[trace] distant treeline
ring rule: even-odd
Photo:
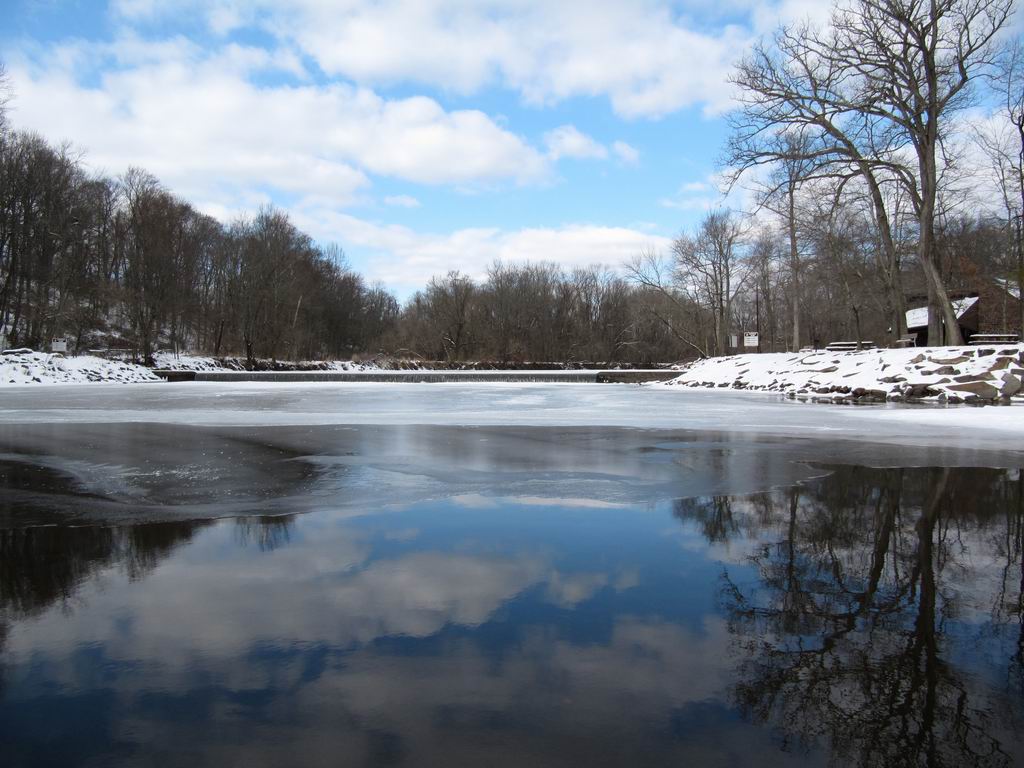
[[[225,225],[175,196],[144,170],[132,169],[117,179],[90,174],[67,146],[53,146],[38,135],[14,131],[0,123],[0,327],[8,345],[45,349],[52,337],[67,337],[72,351],[112,347],[148,360],[157,349],[187,350],[211,354],[280,359],[344,358],[361,352],[443,360],[592,360],[646,363],[676,359],[682,351],[669,323],[657,313],[665,298],[599,267],[566,273],[552,264],[494,265],[480,284],[456,272],[434,279],[403,308],[384,287],[370,285],[347,266],[341,248],[320,246],[291,223],[286,213],[268,208]]]
[[[393,325],[400,309],[394,297],[382,288],[369,285],[346,266],[339,250],[319,247],[278,211],[267,209],[224,226],[166,190],[148,173],[134,168],[118,179],[90,175],[67,147],[53,147],[37,135],[0,129],[0,325],[10,346],[43,347],[52,336],[67,335],[76,349],[104,346],[125,347],[146,359],[160,346],[269,357],[345,356],[365,348]]]
[[[666,314],[675,310],[659,292],[635,284],[603,267],[578,268],[568,273],[552,263],[508,264],[497,262],[491,266],[484,281],[476,282],[456,271],[432,279],[424,290],[415,294],[405,305],[394,331],[386,341],[392,351],[438,360],[555,361],[623,362],[645,364],[676,360],[685,350]]]

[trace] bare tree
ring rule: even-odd
[[[1004,51],[995,80],[1001,103],[990,124],[976,131],[978,143],[988,158],[1000,195],[1005,217],[1008,250],[1012,257],[1012,262],[1005,265],[1005,277],[1010,277],[1017,284],[1018,296],[1024,296],[1024,45],[1019,39],[1011,42]],[[1024,302],[1019,319],[1022,335],[1024,335]]]
[[[7,104],[9,103],[11,95],[11,88],[8,75],[3,61],[0,61],[0,135],[5,132],[7,125]]]
[[[806,133],[795,130],[784,130],[771,136],[761,151],[767,150],[775,161],[773,172],[758,189],[761,207],[766,208],[780,217],[786,236],[788,251],[789,286],[791,294],[791,321],[792,347],[795,351],[801,347],[801,327],[802,297],[801,293],[802,265],[801,249],[798,240],[799,218],[798,193],[805,182],[819,177],[823,167],[814,156],[815,150]],[[744,148],[735,145],[736,158],[742,164],[744,157]]]
[[[171,306],[177,286],[182,225],[186,206],[161,187],[157,179],[141,169],[131,168],[121,180],[126,208],[124,215],[127,238],[125,279],[127,307],[135,330],[137,347],[144,360],[151,361],[162,326],[171,314]]]
[[[801,262],[797,234],[798,229],[797,212],[797,193],[804,178],[812,171],[813,165],[807,158],[804,149],[805,140],[793,134],[785,134],[787,156],[780,166],[781,185],[784,191],[784,216],[789,252],[789,266],[791,275],[792,305],[792,342],[794,351],[801,348],[800,315],[801,297],[800,293],[801,271]]]
[[[713,317],[716,354],[727,354],[729,333],[732,328],[732,303],[749,273],[740,247],[744,232],[743,226],[734,215],[727,211],[714,211],[705,216],[694,235],[682,235],[672,244],[676,262],[675,282],[688,286],[705,306],[709,308]]]
[[[677,339],[701,357],[708,357],[710,346],[704,338],[702,317],[689,283],[680,284],[676,279],[677,275],[674,261],[669,261],[652,250],[647,250],[636,256],[627,265],[626,269],[633,282],[661,298],[666,307],[662,308],[658,302],[647,302],[644,309]]]
[[[855,78],[856,87],[849,105],[876,131],[905,139],[913,150],[917,168],[902,167],[898,175],[911,196],[918,219],[918,259],[943,319],[946,343],[963,344],[957,318],[937,269],[934,244],[940,153],[948,144],[951,115],[970,104],[970,81],[994,62],[996,53],[995,36],[1008,20],[1014,0],[858,0],[834,15],[835,36],[828,41],[838,62]],[[939,338],[938,318],[930,311],[929,338]]]
[[[886,145],[876,133],[867,130],[856,114],[835,104],[845,78],[843,68],[819,54],[813,44],[815,31],[807,24],[779,29],[770,45],[759,44],[738,66],[731,80],[740,87],[741,108],[730,117],[732,131],[724,161],[733,168],[731,183],[735,183],[745,171],[769,164],[780,168],[761,190],[762,200],[785,199],[794,170],[799,168],[803,184],[821,180],[836,186],[838,206],[842,193],[854,187],[853,181],[859,180],[871,204],[881,250],[881,267],[886,278],[887,310],[894,340],[905,331],[904,305],[899,252],[895,240],[887,187],[897,183],[890,156],[900,148]],[[790,259],[794,233],[791,227]]]
[[[995,37],[1009,17],[1014,0],[849,0],[834,12],[830,26],[822,31],[807,25],[779,30],[773,50],[761,45],[740,65],[735,79],[746,95],[734,131],[732,153],[744,168],[781,159],[768,140],[782,126],[796,126],[805,131],[810,148],[802,154],[837,173],[854,172],[868,185],[883,245],[895,259],[881,187],[888,179],[905,187],[918,219],[917,258],[929,287],[930,306],[941,313],[947,343],[962,343],[957,320],[936,263],[934,232],[942,162],[950,147],[951,117],[970,102],[972,80],[992,65],[996,52]],[[942,336],[939,313],[930,311],[929,340],[938,344]],[[894,311],[898,332],[902,311]]]
[[[459,360],[464,353],[469,341],[469,335],[471,304],[475,294],[475,286],[469,278],[457,271],[450,271],[442,278],[433,277],[427,286],[425,295],[428,315],[434,326],[436,334],[445,357],[450,362]]]
[[[779,264],[781,256],[781,250],[776,231],[762,226],[752,240],[750,256],[751,277],[755,294],[754,301],[755,324],[759,331],[759,351],[774,352],[779,334],[779,323],[776,310],[777,295],[782,292]],[[791,316],[799,314],[794,311]]]

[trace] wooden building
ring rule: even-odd
[[[950,293],[961,332],[966,343],[976,333],[1021,333],[1021,301],[1018,288],[1007,280],[978,279],[972,287],[976,290],[954,292]],[[913,307],[906,312],[907,333],[916,335],[918,347],[927,344],[928,317],[925,295],[908,296],[908,303]]]

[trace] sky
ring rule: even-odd
[[[90,170],[114,176],[139,165],[197,208],[226,222],[270,203],[288,212],[295,224],[322,243],[338,243],[355,269],[405,298],[433,277],[454,269],[479,278],[493,261],[548,260],[570,268],[598,263],[616,267],[645,249],[664,250],[674,236],[723,202],[717,182],[731,99],[730,69],[747,47],[781,23],[827,14],[827,2],[801,0],[283,0],[0,0],[0,52],[14,89],[9,118],[16,128],[36,131],[54,142],[70,142]]]

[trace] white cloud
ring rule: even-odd
[[[383,201],[386,205],[394,207],[413,208],[418,208],[421,204],[417,198],[409,195],[396,195],[392,196],[384,196]]]
[[[716,198],[708,197],[684,197],[680,198],[662,198],[658,204],[665,208],[686,212],[703,211],[708,211],[716,207]]]
[[[538,182],[548,177],[548,159],[524,140],[476,109],[447,111],[433,99],[422,97],[385,99],[368,89],[344,84],[315,85],[305,82],[260,86],[251,79],[255,71],[300,74],[301,64],[292,52],[229,45],[209,54],[181,38],[150,45],[130,36],[109,44],[75,44],[10,58],[9,68],[15,95],[11,115],[18,128],[35,130],[55,141],[67,139],[86,151],[87,163],[116,174],[133,164],[147,168],[173,189],[207,209],[230,209],[243,205],[245,196],[271,191],[328,199],[347,205],[370,183],[368,174],[378,174],[424,184],[483,185]]]
[[[565,0],[555,3],[538,0],[400,0],[328,2],[324,0],[259,0],[243,7],[235,0],[181,0],[158,3],[136,0],[122,0],[116,5],[122,19],[131,22],[163,14],[195,13],[204,17],[212,30],[221,34],[229,28],[252,25],[305,52],[325,73],[372,85],[418,83],[462,94],[474,93],[494,84],[515,90],[527,104],[547,104],[575,97],[606,97],[619,115],[627,117],[659,117],[692,105],[704,105],[716,112],[728,106],[730,91],[726,79],[736,56],[756,37],[779,21],[814,13],[827,3],[796,0],[688,4],[685,9],[668,0]]]
[[[663,198],[658,202],[662,207],[687,212],[711,210],[722,205],[724,200],[723,196],[711,183],[703,181],[692,181],[681,184],[675,196]]]
[[[546,133],[544,137],[545,144],[548,149],[548,155],[553,161],[566,157],[576,159],[603,159],[607,157],[608,151],[603,145],[571,125],[563,125]]]
[[[613,143],[612,150],[623,164],[628,165],[636,165],[639,161],[639,151],[628,143],[620,140]]]
[[[1008,174],[1004,177],[1011,186],[1013,178],[1006,164],[1015,161],[1020,150],[1020,139],[1015,126],[1001,105],[996,104],[992,110],[977,106],[954,116],[955,128],[948,133],[953,137],[946,151],[957,161],[946,179],[940,162],[940,181],[948,185],[948,204],[955,209],[1005,216],[1007,201],[1015,210],[1021,207],[1021,197],[1011,194],[1007,200],[1002,193],[1001,173]],[[996,159],[989,153],[995,150]]]
[[[736,184],[730,187],[726,178],[726,170],[714,173],[701,180],[694,180],[682,183],[673,196],[663,198],[658,202],[662,207],[685,212],[695,212],[708,211],[719,208],[726,208],[740,212],[750,212],[754,209],[756,195],[755,191],[757,182],[767,173],[767,169],[759,169],[746,175],[742,184]]]
[[[765,33],[769,33],[781,24],[794,24],[806,21],[816,25],[823,25],[828,21],[832,13],[833,3],[826,0],[781,0],[774,3],[753,3],[753,20],[755,28]]]
[[[702,193],[710,191],[711,187],[709,183],[702,181],[693,181],[684,183],[680,187],[680,193]]]
[[[373,223],[341,212],[312,204],[298,207],[292,212],[298,225],[321,240],[342,242],[352,249],[373,255],[360,267],[369,279],[383,281],[403,295],[421,287],[433,276],[457,269],[475,278],[483,278],[489,265],[497,259],[509,262],[534,261],[551,261],[568,268],[598,264],[618,267],[645,248],[665,249],[670,244],[667,238],[627,228],[584,224],[570,224],[558,227],[505,230],[498,228],[465,228],[446,233],[424,233],[402,226]]]

